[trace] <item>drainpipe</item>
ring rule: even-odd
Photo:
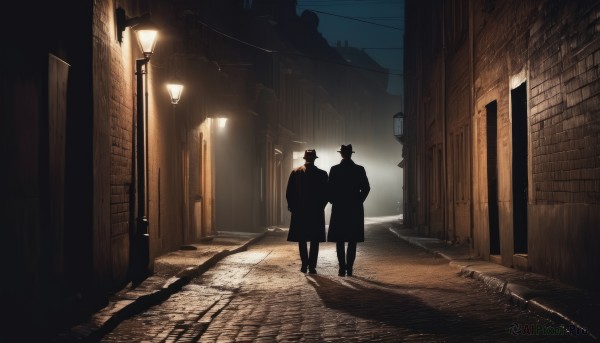
[[[446,198],[447,194],[447,180],[448,176],[447,163],[447,146],[446,101],[446,48],[445,25],[445,3],[444,1],[442,12],[442,64],[441,68],[442,70],[441,74],[442,80],[441,84],[442,86],[442,98],[441,102],[442,108],[442,152],[442,160],[444,175],[442,182],[442,199],[441,199],[443,219],[443,225],[444,241],[448,241],[448,224],[449,222],[447,212],[448,203]]]
[[[137,214],[136,227],[134,241],[134,249],[132,279],[134,284],[138,284],[150,274],[149,267],[149,250],[148,219],[146,213],[146,179],[147,174],[146,167],[146,154],[145,145],[146,141],[145,136],[145,117],[143,91],[144,93],[143,75],[147,73],[144,69],[148,62],[148,58],[136,60],[137,103],[137,142],[136,146],[137,168],[137,193],[138,197],[137,202]]]
[[[469,1],[469,11],[468,15],[469,27],[469,72],[470,90],[469,109],[470,117],[473,118],[474,114],[474,53],[473,10],[473,1]],[[470,143],[468,148],[470,157],[469,160],[469,172],[470,180],[468,180],[471,194],[470,199],[470,231],[471,249],[474,249],[474,192],[473,179],[474,181],[473,172],[473,145],[474,145],[472,132],[475,127],[472,120],[470,120],[472,124],[470,126],[469,139]]]

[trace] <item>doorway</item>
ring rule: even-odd
[[[486,106],[486,120],[487,142],[487,162],[488,184],[488,206],[490,255],[500,255],[499,213],[498,208],[498,188],[497,153],[497,102],[494,101]]]
[[[513,226],[514,254],[527,254],[528,249],[527,244],[528,240],[527,213],[528,168],[527,120],[526,83],[522,83],[521,85],[511,91],[512,129],[512,181],[513,203]]]

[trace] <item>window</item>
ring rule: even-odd
[[[430,147],[429,152],[430,159],[429,178],[429,188],[430,208],[439,208],[441,204],[442,176],[442,153],[441,144],[437,144]]]
[[[459,47],[465,38],[468,30],[468,2],[464,0],[452,0],[445,2],[445,37],[448,49],[453,50]]]
[[[453,156],[453,163],[452,161],[453,172],[454,202],[465,202],[470,199],[469,194],[470,163],[469,162],[469,129],[468,125],[460,128],[453,136],[452,142],[453,144],[452,152]]]

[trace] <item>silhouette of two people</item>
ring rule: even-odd
[[[304,156],[305,164],[294,169],[289,176],[286,192],[286,197],[291,215],[291,220],[287,240],[299,243],[299,250],[301,262],[301,272],[308,272],[316,274],[316,267],[320,242],[336,242],[336,251],[339,267],[338,276],[352,276],[358,242],[364,242],[364,209],[363,204],[370,191],[370,187],[365,168],[355,163],[352,159],[353,150],[352,145],[341,145],[339,152],[342,158],[341,162],[331,168],[329,174],[315,166],[314,162],[317,157],[315,150],[306,150]],[[328,202],[332,204],[332,208],[329,229],[326,238],[325,231],[325,218],[324,209]],[[310,241],[310,252],[306,247]]]

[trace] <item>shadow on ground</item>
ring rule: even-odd
[[[465,319],[433,308],[414,296],[396,290],[383,288],[380,283],[375,282],[368,286],[371,281],[364,279],[360,282],[354,281],[350,278],[344,278],[339,281],[335,281],[326,276],[316,275],[307,278],[316,291],[326,307],[347,313],[352,316],[383,323],[392,326],[409,330],[415,333],[423,334],[446,335],[456,338],[470,336],[459,328],[465,326],[464,320],[469,320],[469,326],[481,327],[483,323],[476,319]]]

